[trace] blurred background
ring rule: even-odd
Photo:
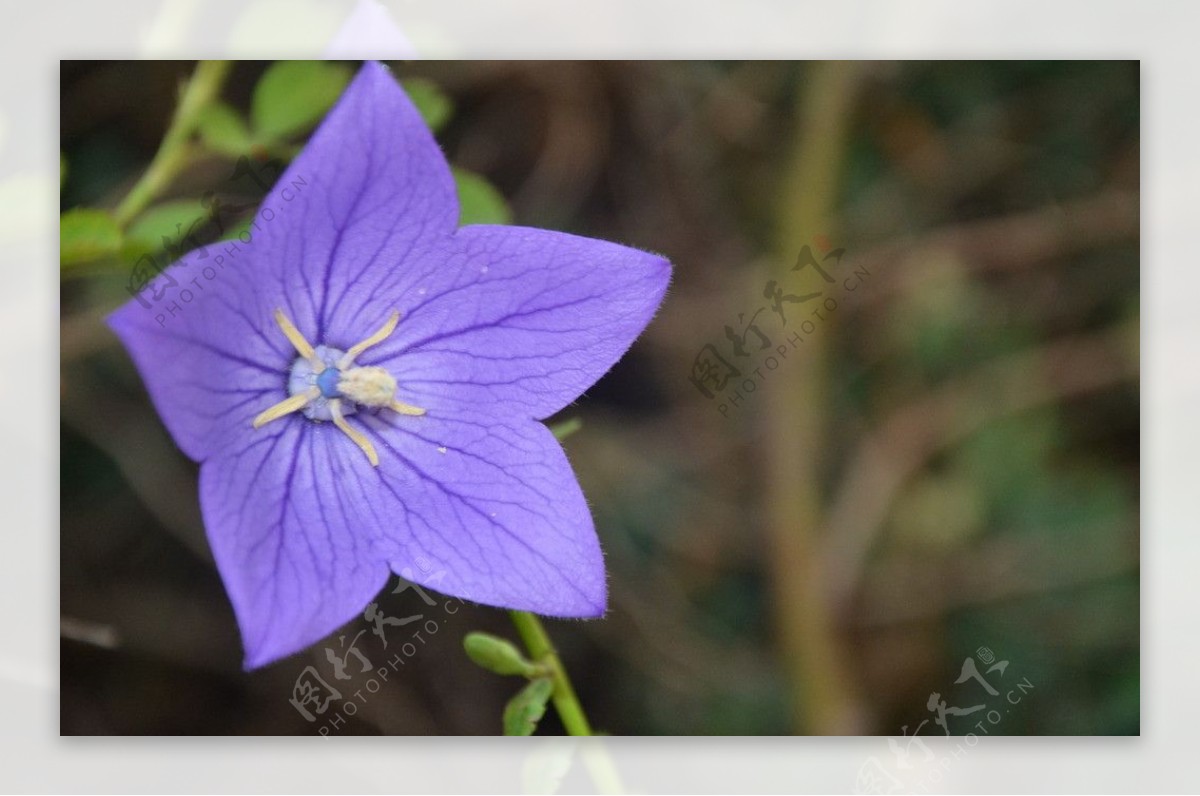
[[[1139,732],[1139,68],[1136,62],[970,62],[715,63],[423,62],[393,64],[460,173],[465,220],[503,220],[604,238],[663,253],[675,264],[673,286],[661,313],[626,358],[560,419],[583,421],[564,444],[593,509],[609,569],[611,604],[604,621],[547,623],[594,725],[613,734],[966,734],[982,721],[990,734],[1135,734]],[[180,230],[225,237],[245,222],[312,126],[304,119],[267,136],[269,89],[322,112],[353,64],[292,84],[266,63],[235,63],[179,172],[150,207],[128,219],[80,214],[77,207],[117,212],[160,143],[193,62],[62,62],[61,93],[64,222],[61,345],[61,732],[65,734],[317,734],[338,708],[310,723],[289,700],[307,666],[335,685],[324,644],[258,672],[243,673],[238,632],[200,524],[195,467],[170,442],[128,358],[102,320],[126,299],[135,262],[169,252]],[[504,611],[469,605],[440,621],[405,664],[331,731],[335,734],[494,734],[518,682],[477,669],[462,652],[462,636],[479,629],[516,639]],[[410,589],[379,598],[388,615],[436,614]],[[390,658],[367,630],[357,647],[378,668]],[[361,620],[342,630],[348,640],[371,626]],[[562,731],[549,713],[540,732]]]

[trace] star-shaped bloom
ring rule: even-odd
[[[662,257],[603,241],[529,228],[485,225],[457,227],[459,208],[448,163],[412,104],[384,66],[368,62],[264,201],[246,241],[210,246],[206,260],[187,255],[163,275],[181,290],[150,310],[134,299],[108,319],[131,354],[165,423],[183,452],[200,463],[200,499],[209,541],[240,625],[248,669],[274,661],[320,640],[364,610],[393,572],[439,591],[480,603],[562,617],[599,617],[607,605],[604,566],[593,521],[565,453],[541,420],[565,408],[612,366],[647,325],[664,296],[671,267]]]

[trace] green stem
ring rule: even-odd
[[[188,162],[188,143],[197,125],[200,112],[218,97],[231,65],[229,61],[201,61],[181,93],[181,98],[159,148],[146,171],[114,211],[114,219],[123,228],[140,213],[164,190]]]
[[[824,526],[819,485],[828,453],[824,434],[831,417],[826,398],[829,393],[828,331],[807,338],[804,354],[779,372],[764,389],[769,433],[764,439],[765,469],[763,495],[766,502],[765,525],[770,552],[769,565],[784,670],[792,690],[792,708],[797,731],[817,735],[854,734],[859,710],[837,622],[827,597],[827,568],[819,557],[819,530]],[[853,62],[821,62],[811,65],[798,108],[799,125],[784,171],[778,207],[776,279],[784,280],[800,249],[818,233],[831,232],[847,136],[861,71]]]
[[[538,617],[531,613],[520,611],[510,611],[510,616],[530,655],[537,662],[544,663],[549,669],[554,686],[552,700],[566,730],[571,736],[589,736],[593,734],[589,723],[561,661]]]

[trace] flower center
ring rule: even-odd
[[[275,320],[299,355],[290,369],[287,385],[288,398],[260,413],[252,422],[255,428],[299,410],[312,421],[331,421],[362,449],[373,466],[378,466],[378,457],[370,440],[346,422],[345,417],[354,414],[360,406],[389,409],[403,415],[421,416],[426,410],[399,401],[396,397],[397,382],[385,368],[373,366],[355,366],[354,359],[366,349],[383,341],[394,331],[400,316],[396,311],[377,332],[346,351],[322,345],[313,348],[281,310],[275,310]]]
[[[337,387],[343,373],[337,366],[337,362],[346,354],[342,350],[321,345],[314,348],[314,353],[317,359],[324,364],[325,368],[318,373],[311,359],[301,356],[296,359],[290,369],[287,386],[288,395],[292,397],[305,396],[306,402],[301,410],[305,417],[317,421],[332,421],[333,417],[329,406],[330,401],[342,398],[342,394]],[[343,405],[343,415],[353,414],[358,410],[351,401]],[[308,394],[315,387],[320,394],[315,398],[307,399]]]

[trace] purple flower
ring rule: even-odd
[[[458,206],[450,167],[413,106],[384,66],[368,62],[266,199],[250,231],[251,241],[209,246],[209,258],[170,267],[182,290],[169,306],[149,310],[132,300],[108,319],[136,362],[158,411],[183,452],[201,463],[200,496],[207,534],[242,631],[248,668],[258,667],[311,645],[360,613],[394,572],[447,594],[486,604],[564,617],[599,617],[606,607],[606,584],[602,556],[587,505],[562,449],[540,420],[566,407],[614,364],[653,317],[669,281],[669,263],[661,257],[602,241],[528,228],[480,225],[457,228]]]

